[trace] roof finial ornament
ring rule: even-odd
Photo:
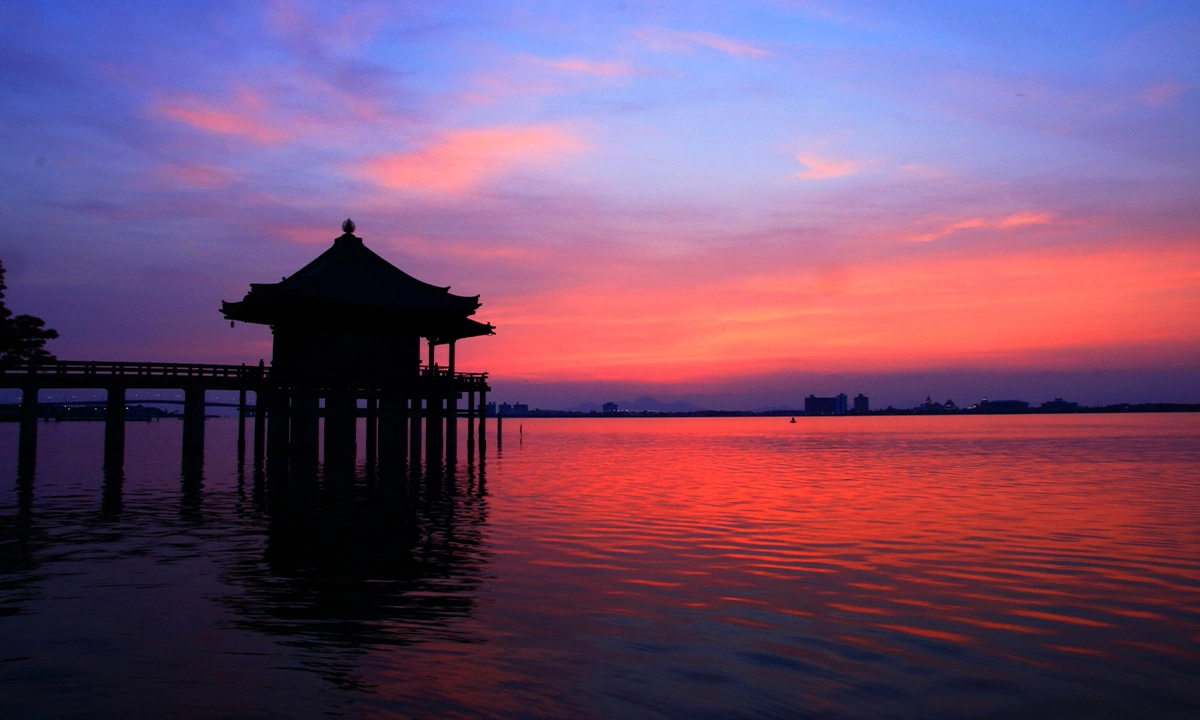
[[[355,231],[356,227],[355,223],[348,217],[342,224],[342,228],[345,233],[351,234]]]

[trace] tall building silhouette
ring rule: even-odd
[[[837,415],[846,414],[848,405],[847,397],[843,392],[834,397],[819,397],[810,394],[805,400],[805,414],[810,415]]]

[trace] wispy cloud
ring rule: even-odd
[[[172,183],[180,186],[207,189],[215,189],[227,187],[237,179],[237,175],[234,171],[224,168],[198,164],[174,164],[160,168],[157,174],[162,178]]]
[[[225,103],[211,101],[195,96],[187,96],[158,104],[158,110],[172,118],[200,130],[216,134],[238,137],[262,144],[278,144],[288,139],[289,134],[271,124],[266,118],[267,104],[261,96],[246,88],[240,88],[233,100]]]
[[[797,160],[808,168],[792,176],[807,179],[826,179],[840,177],[855,174],[865,166],[876,161],[838,160],[817,157],[806,153],[797,154]]]
[[[614,62],[606,62],[575,58],[564,58],[560,59],[544,59],[543,62],[550,67],[573,72],[602,76],[612,76],[631,75],[637,73],[633,67],[624,63]]]
[[[898,167],[897,169],[911,176],[928,180],[942,179],[950,177],[953,174],[945,170],[919,163],[909,163]]]
[[[904,239],[914,242],[930,242],[950,235],[960,230],[979,228],[992,228],[1003,229],[1033,225],[1042,225],[1051,223],[1054,217],[1053,213],[1043,212],[1024,211],[1000,218],[987,218],[977,217],[953,221],[932,232],[924,233],[910,236]]]
[[[1141,99],[1146,103],[1152,105],[1162,105],[1170,103],[1179,98],[1189,89],[1187,85],[1177,82],[1168,82],[1155,85],[1148,88],[1141,94]]]
[[[771,54],[759,45],[710,32],[700,31],[678,31],[665,28],[642,28],[633,33],[650,48],[661,52],[689,52],[699,47],[716,50],[738,58],[766,58]]]
[[[356,49],[372,40],[387,17],[386,4],[364,3],[353,10],[324,17],[312,8],[290,0],[271,0],[265,7],[264,19],[268,29],[287,38],[295,44],[306,45],[316,45],[344,51]]]
[[[357,172],[384,188],[437,193],[461,193],[492,177],[502,174],[515,166],[545,163],[585,149],[585,144],[573,135],[555,126],[538,125],[534,126],[507,126],[449,131],[418,150],[389,154],[366,162]]]

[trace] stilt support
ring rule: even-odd
[[[267,414],[264,389],[260,387],[255,392],[254,421],[254,459],[256,463],[260,462],[263,458],[265,447],[266,418]]]
[[[203,388],[187,388],[185,392],[183,426],[183,449],[185,456],[203,456],[204,440],[205,405],[205,392]]]
[[[34,387],[25,387],[23,391],[20,419],[18,458],[18,468],[31,468],[36,460],[38,400],[38,389]]]
[[[108,388],[107,395],[104,453],[104,467],[120,467],[123,463],[124,458],[126,419],[126,387]]]

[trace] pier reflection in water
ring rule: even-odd
[[[485,468],[475,463],[396,473],[384,479],[364,457],[354,466],[327,470],[316,461],[249,463],[235,450],[236,422],[218,420],[207,423],[213,437],[207,457],[181,456],[176,422],[129,425],[129,451],[123,464],[103,463],[99,423],[58,424],[43,428],[37,465],[27,464],[7,481],[14,491],[0,503],[0,620],[6,640],[0,654],[0,714],[6,717],[168,715],[197,717],[220,713],[302,716],[323,703],[332,712],[352,702],[343,691],[370,691],[373,681],[362,674],[361,659],[371,648],[468,639],[454,625],[472,611],[489,554],[483,549],[487,518]],[[63,682],[89,685],[87,693],[63,694]],[[72,587],[73,603],[55,595],[62,586]],[[207,688],[199,698],[178,691],[191,686]]]
[[[256,467],[236,459],[236,422],[210,421],[203,468],[181,467],[178,424],[130,424],[124,472],[102,469],[102,427],[83,423],[43,426],[35,478],[0,469],[0,628],[0,717],[226,716],[763,717],[1196,717],[1200,708],[1200,526],[1200,415],[939,418],[686,419],[522,420],[489,453],[486,470],[462,464],[415,476],[385,477],[364,459],[339,476],[312,462]],[[0,427],[0,451],[16,447],[15,428]]]

